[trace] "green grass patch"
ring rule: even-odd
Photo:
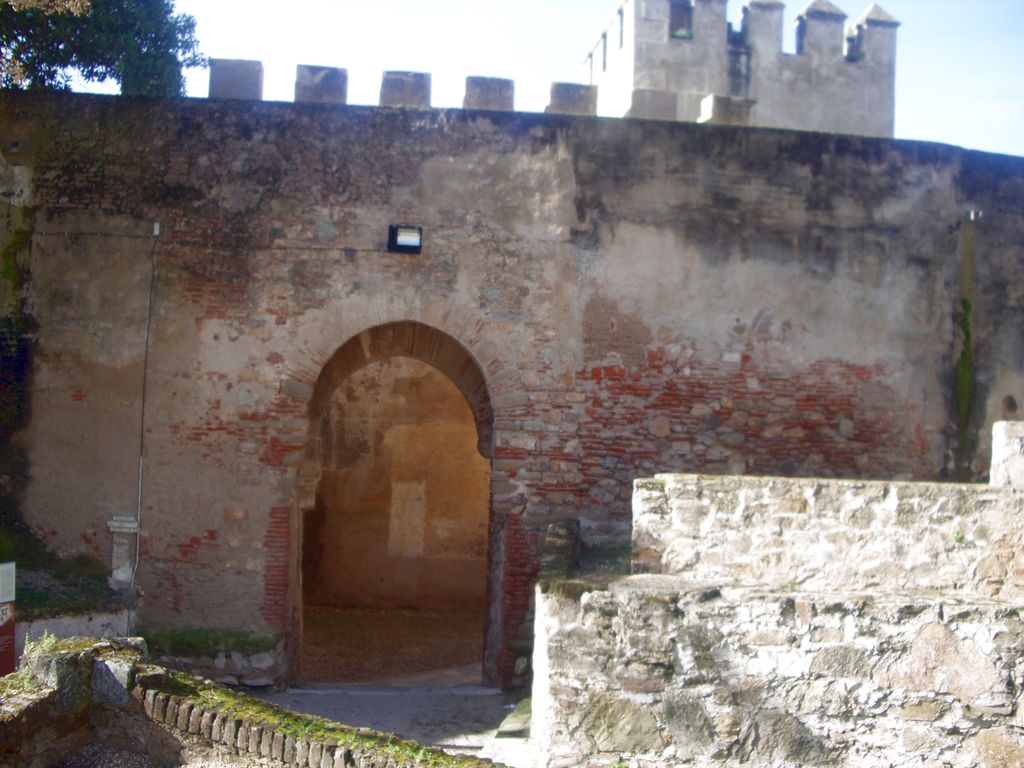
[[[14,672],[0,678],[0,701],[19,695],[23,695],[35,690],[39,687],[29,665],[25,664],[24,656],[22,662]]]
[[[21,660],[15,672],[0,678],[0,699],[27,693],[39,687],[32,672],[32,661],[40,655],[52,653],[58,649],[59,642],[55,635],[45,631],[38,640],[27,640],[24,647]]]
[[[402,740],[394,736],[346,726],[313,716],[302,715],[263,701],[239,691],[178,672],[170,672],[159,691],[187,699],[197,705],[284,735],[386,756],[400,764],[421,766],[425,768],[466,768],[482,766],[482,762],[474,758],[448,755],[442,752],[424,747],[415,742]]]
[[[199,657],[211,657],[221,653],[235,652],[244,655],[273,651],[281,640],[281,633],[272,630],[251,632],[202,628],[149,628],[145,627],[138,630],[138,634],[146,640],[150,653],[168,656]]]

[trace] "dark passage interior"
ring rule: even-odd
[[[471,408],[457,386],[436,368],[410,357],[392,357],[369,364],[346,378],[333,393],[318,426],[322,473],[314,509],[305,513],[303,543],[304,637],[303,676],[309,682],[337,682],[387,678],[481,661],[486,597],[490,466],[477,450],[478,431]]]

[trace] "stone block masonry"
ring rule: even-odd
[[[664,475],[634,483],[633,575],[601,587],[548,566],[538,586],[532,732],[551,767],[625,759],[651,768],[668,764],[806,766],[1019,765],[1024,758],[1024,611],[1024,493],[993,474],[999,484],[972,486],[687,475]],[[996,424],[993,457],[1014,456],[1019,424]],[[553,525],[551,562],[564,562],[567,528]]]
[[[384,73],[380,97],[380,106],[385,107],[400,107],[422,109],[429,109],[431,101],[431,75],[424,73],[390,71]]]
[[[335,68],[303,65],[298,65],[296,74],[295,95],[295,103],[313,103],[343,105],[347,103],[348,85],[348,70]]]
[[[785,592],[776,590],[724,589],[675,576],[636,576],[614,583],[608,591],[587,592],[579,599],[559,597],[556,590],[539,596],[532,732],[549,766],[610,765],[621,759],[646,768],[673,765],[732,766],[865,766],[974,765],[992,768],[1022,764],[1023,756],[1020,683],[1024,670],[1024,628],[1020,607],[986,600],[894,595]]]
[[[992,486],[1003,487],[1024,488],[1024,422],[998,422],[994,428],[994,438],[991,477]]]
[[[554,83],[551,87],[550,105],[546,110],[550,113],[581,115],[597,115],[597,89],[592,86],[588,86],[569,83]]]
[[[211,59],[210,64],[211,76],[209,86],[209,97],[246,100],[261,100],[263,95],[264,71],[262,62],[245,60]]]
[[[670,475],[636,482],[634,499],[633,572],[684,575],[694,580],[727,583],[782,585],[808,590],[868,590],[901,591],[926,589],[944,595],[970,594],[1018,601],[1024,593],[1024,564],[1018,555],[1024,546],[1024,493],[1018,490],[944,484],[806,480],[771,478]]]
[[[514,107],[514,82],[506,79],[478,77],[467,77],[464,104],[464,109],[472,109],[506,111],[512,111]]]

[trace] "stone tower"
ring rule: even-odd
[[[727,23],[726,0],[625,0],[585,61],[590,83],[599,86],[598,114],[671,120],[725,123],[884,137],[893,136],[897,21],[874,3],[849,27],[846,14],[828,0],[812,0],[797,17],[797,53],[782,52],[784,4],[778,0],[746,0],[740,30]]]

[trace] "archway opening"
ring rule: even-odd
[[[466,351],[435,330],[407,322],[373,329],[342,347],[325,369],[314,398],[311,429],[318,467],[315,492],[304,506],[301,561],[303,612],[302,678],[309,683],[392,679],[444,669],[461,669],[461,679],[480,675],[486,627],[491,476],[490,460],[480,450],[489,448],[490,408],[486,398],[473,404],[465,391],[481,392],[482,377]]]

